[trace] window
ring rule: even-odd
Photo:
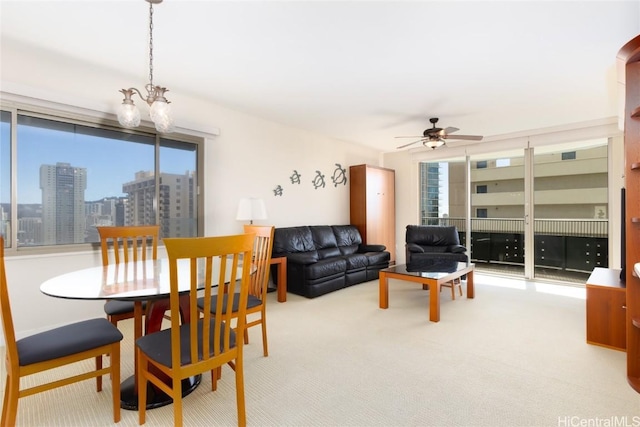
[[[569,152],[563,152],[561,155],[561,159],[564,160],[575,160],[576,158],[576,151],[573,151]]]
[[[161,224],[161,237],[186,237],[198,235],[199,210],[197,157],[201,151],[202,139],[184,135],[171,135],[171,139],[157,136],[152,132],[126,131],[99,125],[90,120],[64,119],[46,114],[8,109],[2,112],[0,134],[0,212],[3,226],[0,230],[7,240],[14,239],[16,248],[52,246],[99,242],[96,226],[107,225],[138,225]],[[13,146],[11,139],[11,122],[13,116],[17,124]],[[12,164],[9,153],[12,145],[16,151],[16,163]],[[12,187],[16,186],[17,201],[9,198]],[[12,206],[17,213],[17,221],[11,221]],[[12,184],[10,176],[17,177]],[[179,211],[187,212],[179,217]]]
[[[11,114],[4,111],[0,111],[0,234],[6,237],[10,235],[11,213],[11,169],[10,146],[11,124]],[[9,247],[11,242],[5,238],[5,246]]]
[[[476,211],[476,217],[479,218],[488,218],[488,212],[487,208],[477,208]]]
[[[487,161],[477,161],[476,166],[477,169],[482,169],[487,168]]]
[[[483,194],[487,193],[487,185],[477,185],[476,188],[476,193],[479,194]]]

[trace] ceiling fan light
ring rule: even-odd
[[[444,140],[440,139],[429,139],[424,141],[424,146],[434,149],[435,149],[443,145],[444,145]]]

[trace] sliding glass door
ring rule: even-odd
[[[580,283],[584,282],[594,267],[607,267],[609,263],[608,254],[608,140],[600,139],[474,155],[459,158],[420,163],[420,216],[422,224],[457,226],[462,244],[468,247],[471,259],[479,270],[530,278],[536,277]]]
[[[471,226],[471,259],[482,269],[520,276],[524,276],[525,246],[525,179],[524,154],[522,150],[492,153],[487,155],[475,155],[470,157],[470,181],[471,193],[470,204]]]
[[[608,195],[608,153],[607,140],[603,139],[535,148],[533,160],[534,192],[534,257],[536,277],[584,282],[594,267],[608,267],[608,220],[609,216]]]

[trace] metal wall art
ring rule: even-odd
[[[324,176],[319,170],[316,170],[316,175],[313,180],[312,182],[314,186],[314,189],[318,189],[320,187],[325,187],[325,183]]]
[[[341,165],[336,163],[336,165],[335,163],[336,168],[333,173],[332,180],[333,184],[334,182],[334,187],[336,187],[340,184],[346,185],[347,180],[346,173],[346,169],[342,168]]]
[[[294,170],[292,175],[290,176],[290,180],[292,184],[300,184],[301,182],[301,175],[296,171],[298,170]]]
[[[345,186],[347,182],[346,169],[341,166],[341,164],[335,163],[336,168],[334,170],[331,179],[335,187],[341,184]],[[326,184],[325,179],[325,175],[319,170],[315,170],[316,174],[311,182],[314,188],[315,189],[324,188]],[[297,170],[293,170],[293,173],[288,177],[292,185],[300,185],[302,176]],[[282,196],[284,192],[282,185],[278,184],[272,191],[274,192],[274,196]]]

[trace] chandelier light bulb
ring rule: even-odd
[[[170,133],[174,131],[175,127],[173,119],[171,112],[171,108],[169,104],[166,100],[162,99],[156,99],[152,104],[150,108],[150,115],[151,119],[154,123],[157,131],[161,133]]]
[[[120,125],[126,128],[134,128],[139,126],[141,118],[139,110],[133,102],[129,103],[123,102],[120,107],[117,113],[117,117]]]

